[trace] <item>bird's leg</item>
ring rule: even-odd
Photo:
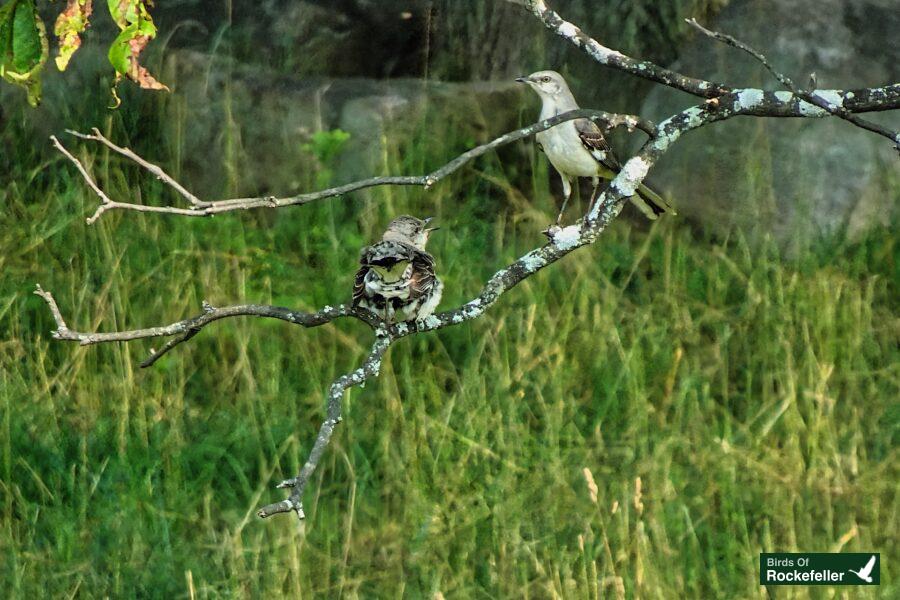
[[[565,211],[568,202],[571,196],[572,192],[572,187],[571,183],[567,177],[562,176],[562,182],[563,186],[564,198],[561,208],[554,224],[558,226]]]
[[[598,193],[600,179],[596,176],[592,178],[592,182],[593,188],[588,207],[588,210],[586,214],[590,214],[593,210],[595,202],[597,198],[597,191]]]

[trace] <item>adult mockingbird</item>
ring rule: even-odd
[[[537,142],[561,177],[564,191],[564,202],[555,223],[559,223],[572,192],[572,181],[580,177],[591,177],[594,188],[590,203],[594,202],[600,178],[611,180],[621,171],[621,166],[598,126],[590,119],[582,118],[568,121],[536,134]],[[554,70],[538,71],[526,77],[520,77],[515,80],[528,85],[541,97],[542,105],[539,119],[543,120],[579,108],[564,78]],[[656,219],[658,215],[666,211],[675,212],[669,203],[658,194],[642,183],[634,196],[629,199],[650,219]]]
[[[360,267],[355,278],[352,303],[353,307],[362,307],[374,313],[388,323],[422,319],[432,314],[439,303],[442,295],[443,283],[435,276],[434,259],[425,249],[429,234],[436,229],[427,227],[432,218],[422,220],[404,214],[390,222],[381,240],[361,250]]]

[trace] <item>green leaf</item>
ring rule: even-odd
[[[25,88],[29,102],[33,107],[39,103],[41,90],[40,73],[47,59],[49,52],[44,24],[36,12],[33,0],[12,0],[0,9],[0,77],[7,81]]]
[[[109,61],[118,73],[124,75],[128,73],[130,64],[129,59],[131,52],[129,41],[137,35],[138,26],[136,24],[125,27],[111,44],[108,54]]]
[[[139,20],[137,24],[138,26],[138,30],[141,35],[145,35],[153,39],[156,36],[157,30],[152,20],[151,21],[148,14],[147,17],[148,18]]]
[[[117,72],[117,82],[125,77],[135,82],[143,89],[169,90],[166,86],[155,79],[139,62],[140,55],[149,42],[156,37],[157,30],[147,9],[146,0],[108,0],[110,15],[122,30],[110,47],[108,54],[109,60]]]
[[[13,67],[19,72],[23,73],[29,71],[34,67],[42,62],[42,58],[47,59],[43,56],[42,43],[46,44],[45,35],[42,40],[42,24],[36,13],[33,0],[19,0],[15,8],[13,20]]]
[[[13,0],[0,8],[0,66],[4,66],[11,62],[12,58],[12,15],[18,0]]]

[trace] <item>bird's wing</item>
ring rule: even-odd
[[[865,578],[869,576],[874,567],[876,560],[876,556],[873,554],[863,569],[859,573],[861,577]]]
[[[357,307],[365,295],[365,278],[369,270],[368,255],[371,247],[366,247],[361,251],[360,260],[360,267],[355,276],[352,300],[352,306]]]
[[[414,299],[429,294],[432,290],[436,282],[434,258],[428,253],[423,251],[418,250],[414,253],[412,261],[413,267],[410,279],[410,299]]]
[[[361,256],[361,260],[365,264],[374,265],[372,264],[385,265],[402,260],[410,261],[413,247],[408,244],[401,242],[389,240],[383,240],[365,248]]]
[[[352,306],[356,308],[365,296],[365,277],[368,271],[368,267],[363,267],[358,270],[355,277],[352,299]]]
[[[577,119],[574,123],[582,144],[600,164],[617,174],[621,170],[621,166],[616,157],[611,147],[605,138],[600,129],[594,122],[588,119]]]

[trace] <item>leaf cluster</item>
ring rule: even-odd
[[[47,28],[38,12],[34,0],[8,0],[0,9],[0,77],[10,83],[23,87],[32,106],[39,104],[41,97],[41,74],[49,56]],[[157,31],[149,12],[152,0],[107,0],[108,13],[121,31],[109,47],[108,58],[116,73],[115,83],[112,92],[117,104],[116,86],[125,77],[145,89],[168,90],[139,61],[140,55],[152,39],[156,37]],[[66,6],[58,16],[53,27],[53,32],[59,42],[55,64],[63,72],[82,43],[81,37],[90,25],[93,12],[93,0],[68,0]]]

